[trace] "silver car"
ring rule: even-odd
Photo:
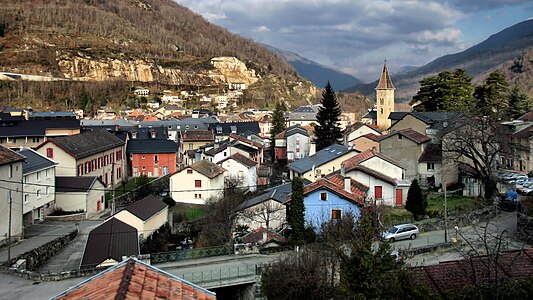
[[[397,225],[393,226],[386,231],[382,233],[382,239],[385,240],[392,242],[403,239],[416,239],[417,235],[419,234],[419,230],[418,227],[412,224],[400,224],[402,225]]]

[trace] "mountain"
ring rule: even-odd
[[[503,74],[511,85],[517,84],[532,97],[533,95],[533,20],[527,20],[505,29],[491,36],[484,41],[464,51],[454,54],[443,56],[421,67],[409,71],[392,74],[392,79],[396,88],[396,97],[408,101],[415,95],[419,88],[419,81],[426,77],[435,75],[442,71],[463,68],[473,78],[475,83],[481,83],[489,73],[497,70]],[[346,91],[359,91],[368,96],[373,95],[377,80],[373,83],[357,85]]]
[[[303,57],[293,52],[282,50],[271,46],[265,45],[268,48],[281,57],[295,68],[301,76],[312,82],[312,83],[321,88],[325,86],[328,79],[335,90],[344,90],[356,84],[361,84],[360,80],[354,76],[347,74],[328,66],[323,65]]]
[[[215,91],[227,88],[230,82],[244,83],[251,88],[266,78],[277,83],[275,91],[265,84],[253,91],[264,105],[264,98],[304,101],[315,98],[313,85],[299,77],[292,66],[266,48],[251,40],[234,34],[213,24],[172,0],[3,0],[0,12],[0,71],[56,78],[61,81],[49,83],[27,83],[25,88],[16,88],[15,84],[0,80],[0,97],[21,105],[25,101],[34,101],[42,107],[60,105],[71,100],[75,104],[81,92],[89,92],[96,101],[104,105],[110,102],[121,103],[125,101],[122,89],[132,84],[168,88],[194,88],[209,87]],[[96,88],[89,86],[104,82]],[[248,101],[255,101],[249,97],[243,97]],[[296,85],[302,88],[295,92]],[[120,86],[120,94],[115,90]],[[107,90],[98,93],[103,87]]]

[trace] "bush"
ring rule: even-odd
[[[429,210],[428,208],[426,212],[429,218],[441,218],[443,217],[443,213],[440,210],[431,208]]]
[[[167,196],[163,198],[163,202],[169,206],[170,207],[172,207],[176,205],[176,202],[169,196]]]

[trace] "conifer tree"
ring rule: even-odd
[[[510,119],[515,119],[521,116],[529,111],[533,108],[532,102],[528,95],[521,90],[516,84],[512,89],[509,96],[509,107],[508,112]]]
[[[335,93],[329,81],[328,81],[322,93],[321,107],[320,107],[316,117],[318,123],[315,127],[315,134],[316,152],[331,145],[338,143],[342,136],[339,125],[341,110]]]
[[[288,217],[289,219],[289,223],[292,229],[292,232],[290,238],[291,244],[295,246],[302,245],[304,244],[305,236],[305,217],[304,194],[304,188],[302,179],[299,177],[295,177],[292,181],[292,191]]]
[[[276,106],[275,110],[272,115],[272,128],[270,132],[271,136],[270,138],[271,148],[271,153],[272,161],[276,160],[275,159],[275,136],[280,133],[284,131],[286,128],[285,122],[284,111],[286,110],[285,107],[282,103],[277,103]]]
[[[405,209],[411,213],[415,219],[417,219],[425,215],[427,206],[427,201],[423,195],[417,180],[416,179],[412,182],[408,191],[406,204]]]

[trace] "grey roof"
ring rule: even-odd
[[[86,244],[85,249],[81,263],[79,268],[93,268],[108,259],[113,259],[118,262],[122,261],[123,256],[139,255],[140,253],[137,229],[115,218],[111,218],[90,232]]]
[[[343,155],[353,150],[350,149],[342,145],[334,144],[319,151],[311,156],[300,159],[293,162],[288,165],[288,168],[296,172],[301,174],[311,170],[322,165]]]
[[[45,136],[47,129],[80,129],[80,120],[74,119],[61,119],[39,120],[27,120],[20,119],[18,120],[13,120],[6,122],[2,122],[0,119],[0,123],[3,123],[3,126],[0,126],[0,137],[18,137]]]
[[[289,196],[292,192],[292,183],[288,182],[283,184],[266,189],[264,193],[256,197],[247,200],[237,207],[236,211],[240,211],[264,202],[269,200],[273,200],[282,204],[286,202]],[[303,179],[304,186],[305,186],[311,183],[308,179]]]
[[[95,182],[99,180],[98,177],[92,176],[56,176],[55,181],[56,186],[55,189],[56,193],[78,192],[82,192],[86,193],[92,188]],[[104,186],[104,183],[101,184]]]
[[[57,164],[53,161],[37,152],[33,150],[28,148],[29,149],[23,149],[19,151],[19,154],[23,155],[25,158],[23,165],[23,175],[25,175],[37,171],[46,169],[52,167]]]
[[[161,126],[149,127],[134,128],[130,130],[130,133],[132,133],[132,139],[134,139],[133,136],[134,131],[135,133],[135,139],[152,139],[152,133],[156,134],[155,135],[155,138],[160,139],[168,139],[168,132],[167,127],[162,126],[160,125]]]
[[[209,129],[214,130],[214,133],[218,135],[228,135],[232,133],[241,134],[247,132],[256,134],[260,133],[259,123],[256,121],[250,121],[248,122],[236,122],[218,123],[214,123],[209,125]],[[219,131],[222,130],[222,133]]]
[[[96,130],[94,131],[84,132],[79,134],[54,138],[47,141],[53,143],[77,159],[80,159],[86,157],[124,145],[125,143],[119,138],[105,130]],[[42,147],[47,143],[43,143],[38,148]]]
[[[309,137],[309,135],[308,131],[304,128],[303,128],[298,124],[296,125],[291,126],[285,129],[285,137],[289,137],[290,136],[298,133],[303,135]]]
[[[361,118],[365,119],[369,119],[376,120],[377,118],[377,112],[374,110],[370,110]]]
[[[62,111],[54,112],[56,111],[52,111],[48,112],[33,112],[29,113],[29,118],[72,118],[76,119],[77,115],[73,112],[69,111]]]
[[[127,149],[126,153],[174,153],[178,152],[178,146],[175,142],[170,140],[156,139],[142,139],[138,140],[136,139],[128,140]]]
[[[401,120],[404,116],[409,114],[409,112],[391,112],[389,115],[388,119],[393,120]]]
[[[117,124],[120,128],[126,128],[137,127],[139,126],[139,122],[134,121],[130,120],[126,120],[121,118],[122,119],[110,120],[87,120],[85,119],[81,120],[81,126],[84,127],[96,127],[105,126],[114,128]]]
[[[318,107],[316,106],[302,106],[289,113],[289,118],[287,119],[296,121],[300,120],[309,121],[315,121],[316,119],[316,115],[318,111]]]
[[[137,201],[123,209],[129,212],[136,216],[140,219],[144,221],[148,220],[150,218],[154,215],[168,207],[168,205],[164,203],[161,199],[153,195],[149,195],[142,199]]]

